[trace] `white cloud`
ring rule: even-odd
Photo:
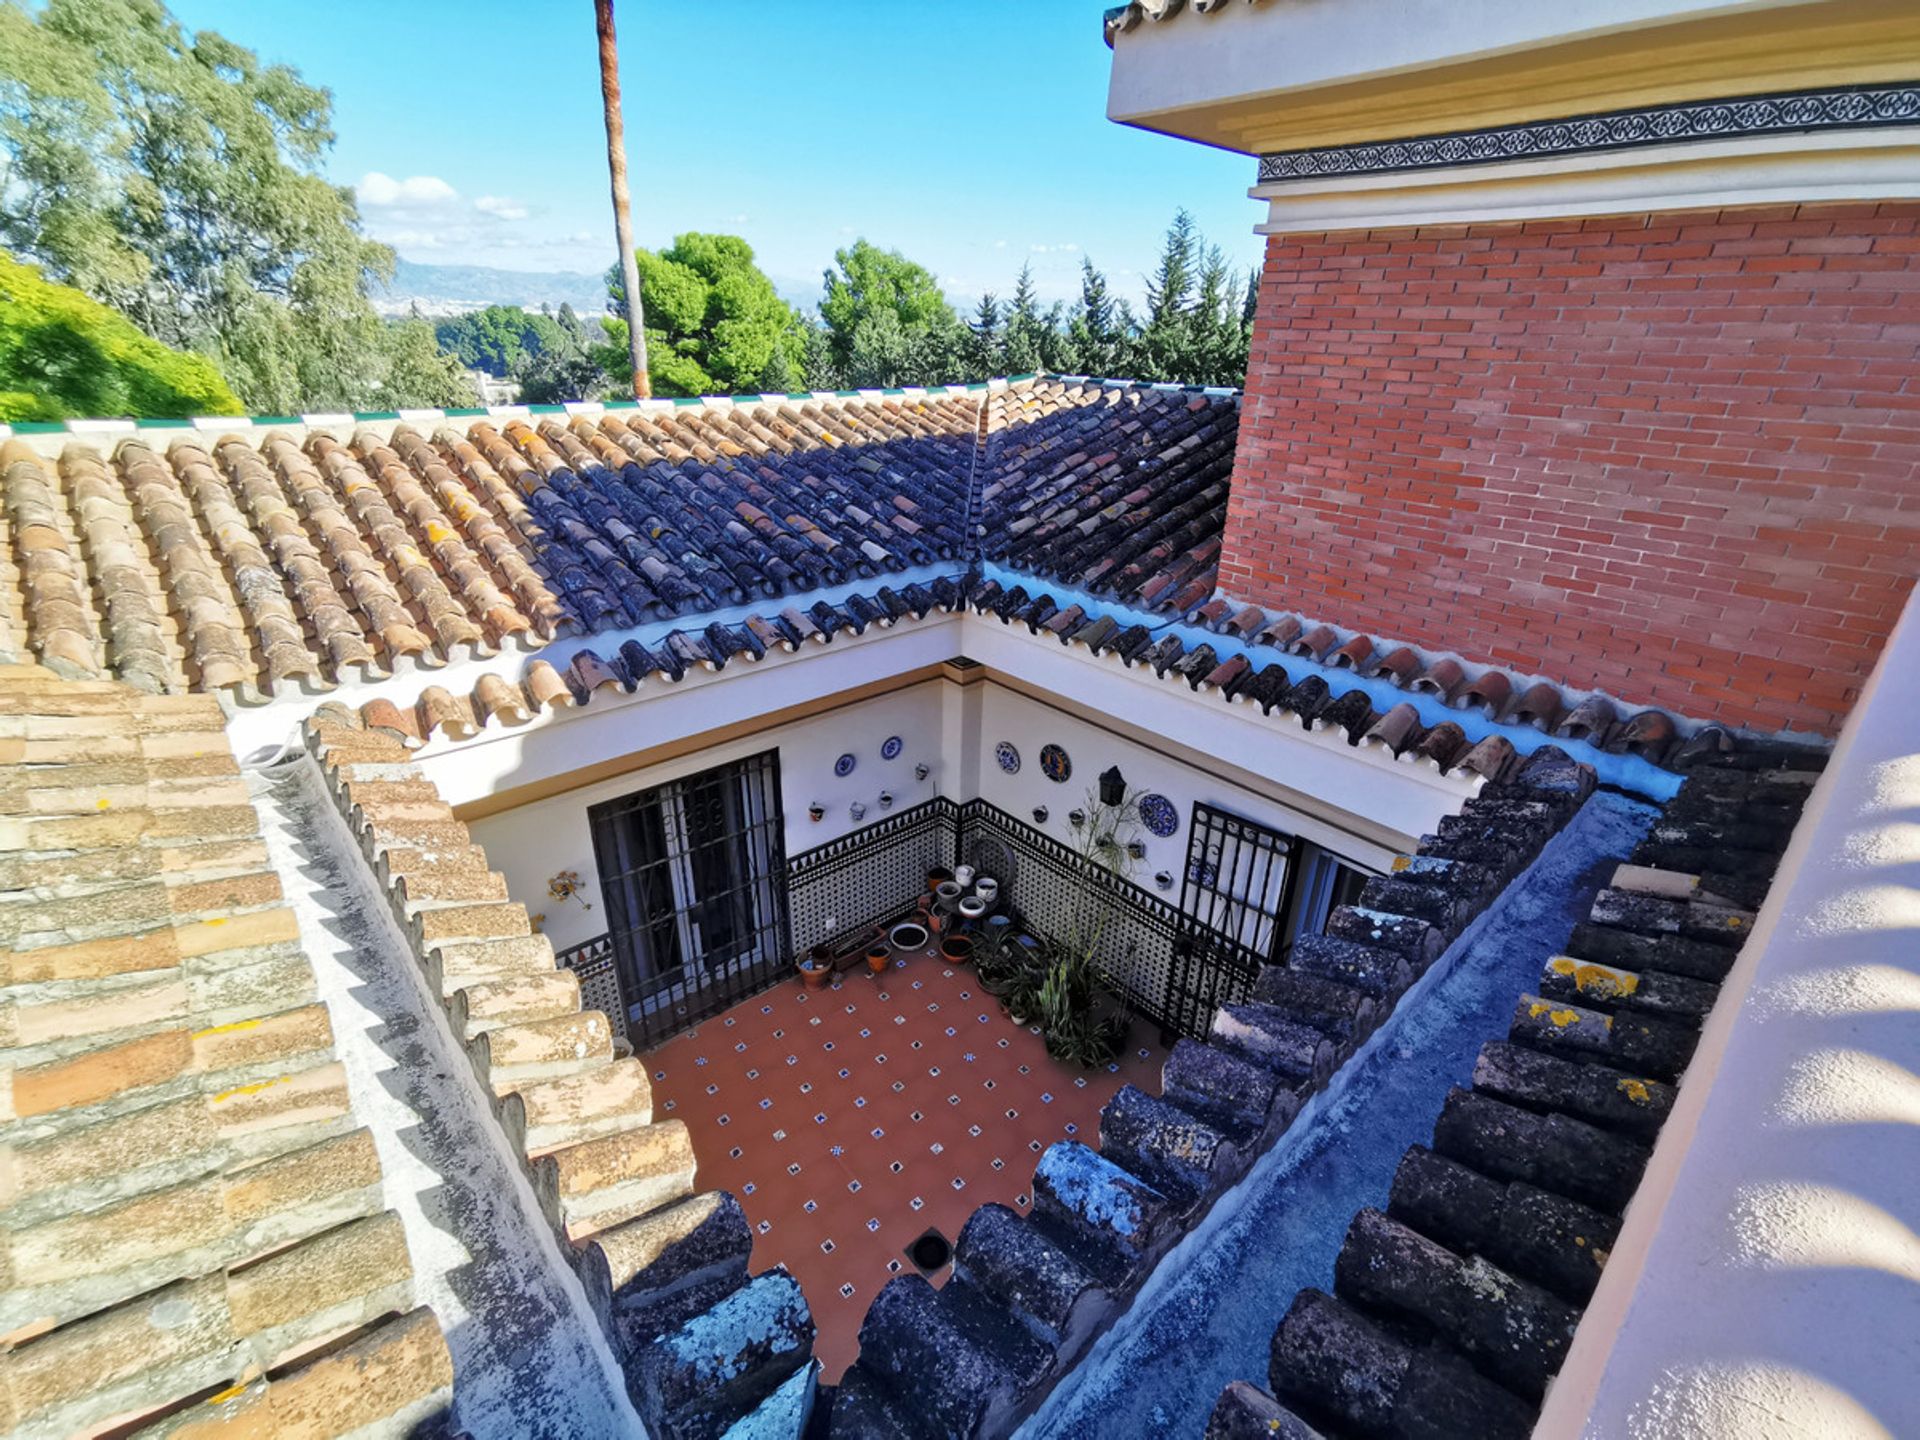
[[[479,211],[505,221],[516,221],[526,219],[529,213],[527,207],[521,202],[505,197],[489,195],[483,195],[474,200],[474,208]]]
[[[364,175],[355,190],[361,204],[374,208],[432,208],[458,202],[458,192],[448,183],[436,176],[414,176],[398,180],[377,170]]]

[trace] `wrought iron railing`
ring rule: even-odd
[[[1033,933],[1055,939],[1082,930],[1088,904],[1104,908],[1095,962],[1103,981],[1128,1008],[1171,1034],[1203,1035],[1215,1006],[1245,998],[1264,956],[1194,922],[1180,908],[1102,866],[1090,865],[1070,847],[982,799],[961,803],[940,796],[792,857],[786,869],[792,953],[886,923],[909,912],[923,890],[928,869],[965,862],[1002,881],[1001,893]],[[583,993],[621,1023],[624,1017],[607,936],[561,951],[560,962],[581,973]],[[637,1045],[663,1039],[651,1025],[629,1032]],[[753,993],[785,977],[783,969],[751,980]],[[673,1016],[677,1029],[699,1017]],[[746,997],[735,987],[727,1003]]]

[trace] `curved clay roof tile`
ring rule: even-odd
[[[1611,703],[1602,696],[1594,695],[1582,701],[1555,727],[1554,733],[1557,737],[1588,741],[1602,746],[1617,720],[1617,714]]]
[[[468,739],[478,732],[479,727],[468,701],[457,699],[441,686],[430,686],[422,693],[416,706],[422,735],[430,737],[437,731],[454,740]]]
[[[1474,745],[1458,763],[1458,769],[1477,775],[1490,782],[1498,781],[1512,764],[1516,753],[1510,741],[1500,735],[1490,735]]]
[[[1456,709],[1478,708],[1490,719],[1497,719],[1512,695],[1512,685],[1508,676],[1498,670],[1488,670],[1461,688],[1452,703]]]
[[[1421,761],[1443,774],[1455,767],[1467,749],[1466,737],[1461,727],[1451,722],[1444,722],[1427,733],[1414,749]]]
[[[1337,669],[1344,669],[1359,672],[1373,653],[1372,639],[1364,635],[1355,635],[1324,657],[1325,662]]]
[[[527,694],[535,709],[541,711],[574,706],[575,698],[564,680],[549,662],[543,659],[535,661],[528,669],[524,683]]]
[[[1657,764],[1672,746],[1677,734],[1676,727],[1671,717],[1660,711],[1649,709],[1633,716],[1607,740],[1605,747],[1609,751],[1639,755]]]
[[[1402,702],[1378,718],[1362,738],[1362,745],[1384,747],[1397,757],[1405,751],[1418,737],[1421,727],[1417,712],[1411,703]]]
[[[410,709],[403,710],[388,699],[376,698],[360,706],[359,717],[365,727],[390,731],[397,735],[409,748],[418,748],[422,742],[417,715]]]
[[[1525,723],[1540,731],[1550,732],[1564,710],[1564,703],[1559,689],[1546,681],[1539,681],[1528,687],[1514,708],[1511,718],[1515,723]]]
[[[1362,673],[1371,678],[1386,678],[1398,688],[1407,688],[1420,672],[1421,662],[1417,653],[1409,647],[1401,646],[1367,664]]]
[[[1336,632],[1328,625],[1320,624],[1290,641],[1283,647],[1288,653],[1317,660],[1335,646],[1338,638]]]
[[[1451,658],[1443,658],[1412,679],[1408,688],[1417,693],[1432,693],[1449,700],[1465,679],[1464,669],[1460,662]]]
[[[472,700],[476,713],[490,720],[499,720],[503,725],[514,726],[525,724],[531,716],[524,697],[519,689],[498,675],[486,674],[480,677],[474,688]]]

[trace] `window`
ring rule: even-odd
[[[1292,912],[1288,918],[1283,959],[1298,938],[1320,933],[1330,912],[1339,906],[1358,903],[1360,893],[1370,874],[1311,842],[1300,842],[1299,881]]]
[[[786,939],[783,834],[777,752],[768,752],[588,808],[589,821],[629,1032],[639,1042],[650,1042],[747,994],[785,961]]]

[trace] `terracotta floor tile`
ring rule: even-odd
[[[843,972],[830,989],[809,993],[795,979],[747,1000],[644,1054],[658,1113],[684,1119],[693,1135],[700,1187],[732,1189],[755,1229],[754,1270],[785,1263],[801,1282],[820,1333],[816,1351],[830,1382],[857,1356],[857,1333],[869,1303],[890,1277],[914,1269],[904,1249],[931,1227],[953,1242],[973,1209],[994,1200],[1025,1212],[1033,1169],[1046,1145],[1069,1136],[1093,1145],[1101,1106],[1128,1080],[1156,1089],[1161,1052],[1139,1043],[1141,1028],[1116,1070],[1083,1073],[1050,1060],[1037,1033],[1015,1027],[968,970],[925,956],[889,971],[878,984],[864,969]]]

